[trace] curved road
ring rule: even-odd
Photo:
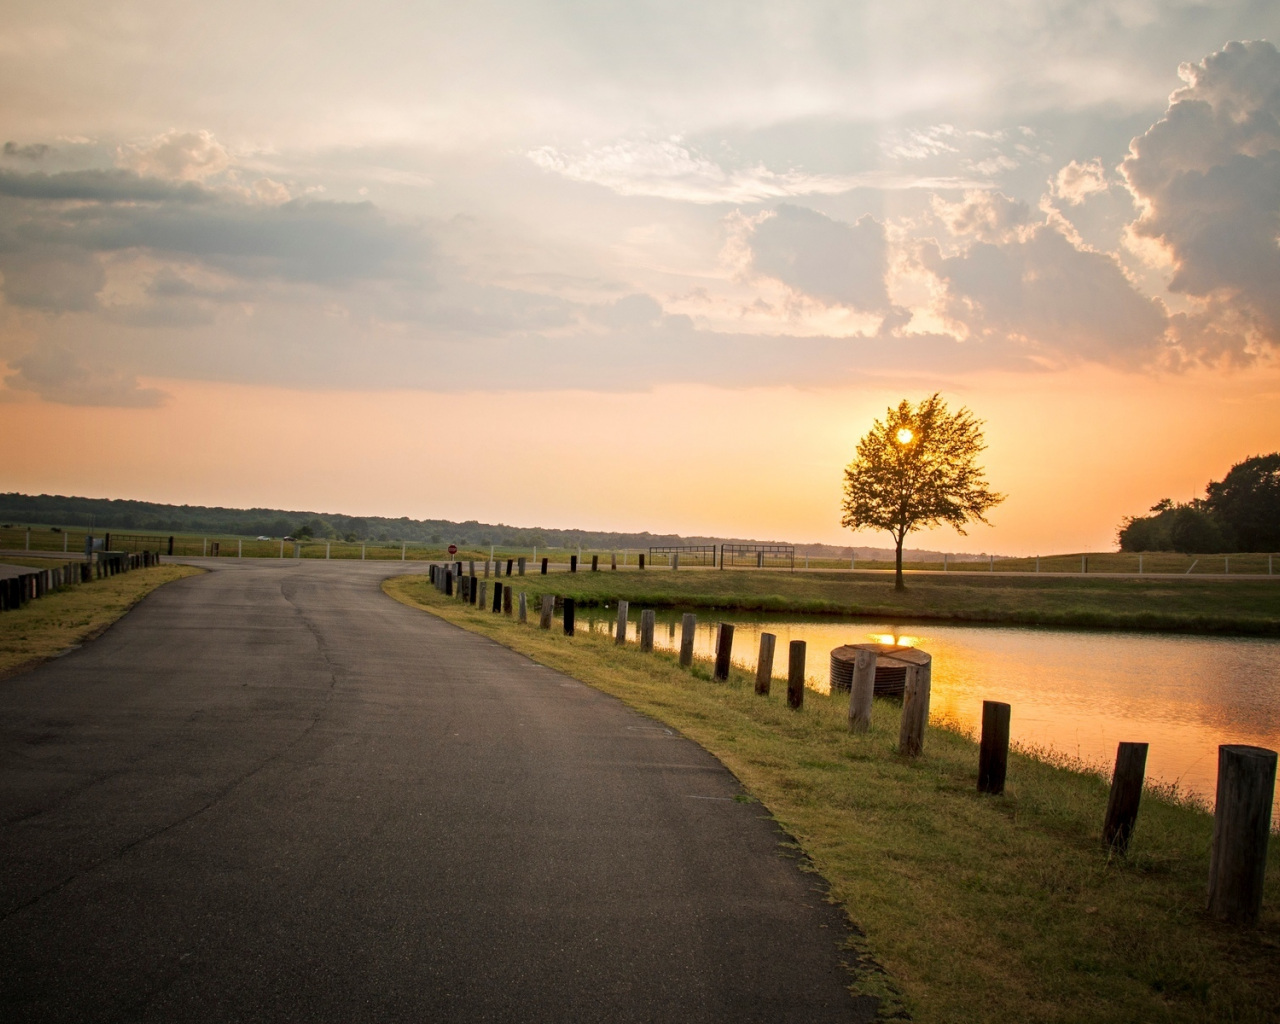
[[[601,693],[381,594],[380,580],[402,566],[370,563],[221,560],[210,573],[162,587],[93,644],[0,684],[0,1019],[16,1021],[805,1021],[867,1020],[874,1008],[849,996],[840,947],[847,931],[814,875],[803,873],[760,806],[734,800],[741,787],[707,752]]]

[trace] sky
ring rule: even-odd
[[[937,393],[985,421],[987,477],[1008,500],[963,537],[948,528],[913,535],[908,546],[1021,554],[1113,548],[1118,522],[1166,497],[1187,501],[1238,461],[1280,446],[1280,4],[1232,0],[780,2],[148,3],[9,2],[0,37],[0,490],[596,529],[715,534],[806,542],[887,543],[840,528],[841,475],[860,437],[887,406]]]

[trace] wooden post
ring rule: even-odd
[[[793,640],[789,646],[789,657],[787,699],[788,706],[794,709],[799,709],[803,706],[805,683],[805,666],[807,645],[805,641]]]
[[[1103,840],[1107,846],[1121,854],[1126,852],[1136,822],[1144,779],[1148,744],[1123,742],[1118,745],[1114,773],[1103,828]]]
[[[641,612],[640,629],[640,650],[645,653],[651,653],[653,649],[655,622],[655,612],[651,609],[646,609]]]
[[[911,665],[907,667],[904,689],[904,700],[899,741],[899,753],[912,757],[919,756],[923,751],[925,728],[928,722],[931,678],[931,662],[923,665]]]
[[[977,785],[979,792],[999,795],[1004,792],[1007,770],[1011,707],[1006,703],[984,700],[982,712],[982,727]]]
[[[628,602],[621,599],[618,603],[616,624],[615,627],[615,643],[619,646],[626,645],[627,628]]]
[[[508,617],[512,615],[513,607],[512,588],[508,583],[503,590],[503,612]]]
[[[565,635],[570,637],[574,636],[575,630],[575,604],[573,598],[565,598],[563,601],[563,630]]]
[[[506,566],[506,571],[505,575],[508,577],[512,576],[514,561],[513,559],[508,559]]]
[[[452,570],[446,570],[444,582],[444,592],[446,596],[453,596],[454,590],[454,576]]]
[[[638,554],[638,566],[640,570],[645,570],[645,555],[643,552]]]
[[[855,733],[866,733],[871,725],[877,657],[874,650],[858,650],[855,655],[854,667],[851,680],[850,695],[847,719],[849,730]]]
[[[526,575],[526,557],[522,556],[517,559],[518,575],[522,577]]]
[[[760,642],[756,674],[755,692],[759,695],[767,696],[770,692],[773,670],[773,666],[776,642],[776,635],[765,632],[760,635]]]
[[[692,664],[696,629],[696,615],[692,613],[684,613],[682,617],[679,662],[682,667],[690,668]]]
[[[490,567],[491,563],[489,559],[484,560],[484,578],[488,579],[490,575]]]
[[[502,607],[503,584],[495,580],[494,584],[492,612],[499,613]]]
[[[570,573],[577,573],[578,559],[578,555],[570,555]]]
[[[729,676],[734,629],[732,624],[722,622],[719,627],[714,672],[714,678],[718,681],[727,681]]]
[[[546,630],[550,630],[552,622],[554,603],[554,595],[543,595],[541,599],[540,624],[540,628]]]
[[[547,557],[543,557],[541,561],[541,574],[545,576],[548,572],[548,561],[549,561]]]
[[[518,619],[521,624],[527,624],[527,597],[526,592],[522,591],[519,593],[518,606]]]
[[[475,603],[478,610],[484,611],[486,606],[487,589],[488,585],[486,581],[480,580],[478,587],[478,598]]]
[[[1255,927],[1260,917],[1277,763],[1277,752],[1264,748],[1242,745],[1221,745],[1219,749],[1218,775],[1208,894],[1208,911],[1211,916],[1240,925]]]
[[[617,571],[617,555],[616,551],[611,553],[611,570]]]
[[[679,551],[672,553],[671,564],[671,568],[674,570],[678,570],[679,566]]]
[[[598,554],[593,554],[591,557],[591,572],[598,572],[599,568],[598,561],[599,563],[599,558]]]

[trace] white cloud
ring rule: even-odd
[[[1060,170],[1050,184],[1052,196],[1062,199],[1072,205],[1079,205],[1092,195],[1106,192],[1109,187],[1101,159],[1096,158],[1085,163],[1073,160]]]
[[[209,131],[181,132],[171,130],[154,138],[146,145],[118,147],[117,164],[135,171],[140,175],[178,181],[202,181],[228,169],[232,161],[228,152]]]

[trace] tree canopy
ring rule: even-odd
[[[984,472],[976,460],[985,447],[980,421],[965,407],[952,414],[943,399],[936,393],[914,406],[905,399],[895,408],[889,408],[883,421],[877,419],[858,445],[854,459],[845,470],[842,525],[854,529],[873,528],[888,531],[894,538],[896,553],[895,587],[903,589],[902,550],[905,537],[916,530],[948,524],[963,535],[968,522],[986,522],[985,513],[1005,499],[988,488]]]

